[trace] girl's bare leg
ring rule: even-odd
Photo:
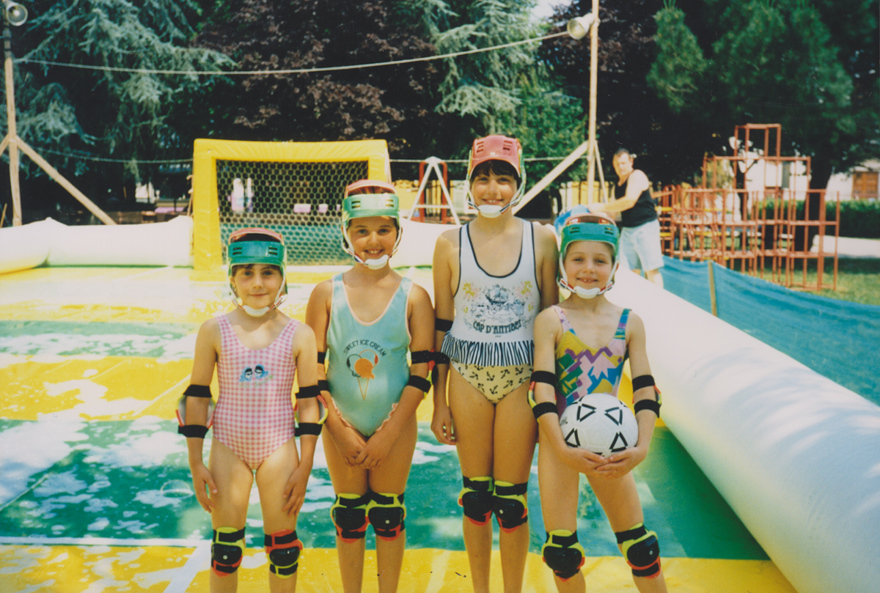
[[[217,529],[222,527],[239,529],[245,526],[250,493],[254,478],[251,470],[233,451],[216,439],[212,439],[211,449],[209,457],[209,467],[218,491],[212,494],[214,509],[211,514],[212,528]],[[238,572],[220,577],[211,569],[209,580],[209,585],[211,593],[233,593],[237,590]]]
[[[506,396],[496,407],[494,430],[494,450],[499,453],[494,457],[494,475],[496,482],[503,481],[513,484],[527,483],[530,476],[537,434],[537,428],[532,411],[527,400],[528,382]],[[518,593],[522,591],[524,574],[530,539],[529,523],[526,523],[511,531],[501,531],[499,541],[504,589],[505,593]]]
[[[595,478],[588,480],[597,498],[605,511],[612,529],[616,532],[624,531],[644,521],[644,517],[633,474],[631,472],[620,478],[612,479]],[[640,593],[663,593],[667,591],[664,577],[662,573],[652,578],[640,577],[633,576],[635,584]]]
[[[296,516],[290,517],[282,510],[286,501],[283,497],[285,487],[290,474],[298,465],[299,461],[295,443],[293,438],[271,454],[256,471],[256,480],[259,491],[265,533],[272,534],[282,530],[296,530]],[[269,589],[271,593],[292,593],[296,591],[297,573],[285,579],[269,572]]]
[[[545,529],[549,532],[556,530],[566,530],[577,534],[577,513],[579,494],[579,473],[565,465],[554,453],[548,445],[541,446],[539,439],[538,462],[538,477],[542,503],[541,508]],[[566,581],[554,575],[554,582],[559,593],[585,593],[585,580],[581,571]]]
[[[385,461],[379,466],[369,472],[370,491],[386,494],[400,494],[405,492],[406,486],[418,435],[417,419],[414,415],[403,429]],[[406,532],[404,529],[396,539],[390,540],[376,537],[378,584],[378,593],[393,593],[397,591],[402,567],[406,541]],[[426,511],[421,501],[405,499],[405,503],[417,513]]]
[[[340,455],[332,438],[326,430],[323,434],[323,447],[335,494],[353,494],[364,495],[368,490],[368,471],[360,467],[353,467],[347,464]],[[336,544],[341,577],[344,593],[358,593],[362,590],[365,547],[365,538],[347,542],[337,535]]]
[[[452,367],[449,373],[449,403],[453,418],[458,456],[463,476],[472,477],[493,476],[493,429],[496,408]],[[470,566],[472,585],[475,593],[488,593],[489,589],[492,542],[492,524],[491,520],[485,525],[475,525],[467,517],[463,517],[463,536]]]

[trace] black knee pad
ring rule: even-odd
[[[615,533],[618,543],[621,547],[624,557],[631,568],[634,576],[653,578],[660,574],[660,555],[659,544],[656,533],[645,529],[645,524],[641,523],[628,530]]]
[[[546,541],[542,549],[542,557],[544,561],[557,577],[564,581],[573,577],[579,572],[585,561],[585,551],[578,541],[577,534],[567,530],[554,530],[547,533]]]
[[[298,538],[295,530],[282,530],[271,534],[264,534],[264,544],[271,572],[282,578],[288,578],[294,575],[297,571],[300,554],[303,548],[303,544]]]
[[[406,515],[406,508],[404,504],[404,492],[398,495],[370,492],[371,500],[367,509],[368,520],[373,527],[377,537],[388,540],[394,540],[402,533],[405,528],[404,520]]]
[[[526,496],[528,483],[514,484],[502,481],[496,481],[494,490],[493,509],[501,529],[508,532],[516,529],[528,521],[528,509]]]
[[[331,509],[331,518],[336,528],[338,536],[346,542],[354,541],[365,537],[368,524],[367,507],[370,500],[369,493],[363,495],[351,494],[338,494],[336,500]]]
[[[211,549],[212,568],[217,575],[222,577],[235,573],[238,569],[243,559],[243,554],[245,547],[244,537],[245,533],[244,529],[221,527],[213,531],[213,541]]]
[[[485,525],[489,522],[493,508],[493,500],[494,482],[491,476],[470,478],[463,477],[463,488],[460,493],[458,504],[463,507],[464,515],[472,522],[478,525]]]

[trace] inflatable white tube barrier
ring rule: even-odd
[[[458,226],[444,224],[424,223],[401,218],[402,235],[401,242],[396,253],[390,262],[391,266],[396,268],[426,266],[432,265],[434,247],[437,239],[444,231],[460,228]]]
[[[180,216],[167,222],[143,224],[104,226],[68,226],[51,219],[16,227],[0,229],[0,273],[26,269],[45,264],[49,266],[97,266],[101,265],[140,266],[192,266],[192,237],[193,221],[190,217]]]
[[[651,369],[664,395],[662,413],[665,422],[778,567],[799,593],[875,593],[880,585],[880,407],[717,318],[623,269],[608,299],[631,308],[645,321]],[[828,336],[830,349],[834,342],[848,336]]]
[[[49,218],[45,220],[17,227],[12,227],[0,229],[0,274],[37,267],[45,263],[49,255],[50,247],[48,238],[57,223]]]

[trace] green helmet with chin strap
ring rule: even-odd
[[[567,250],[571,243],[579,241],[594,241],[607,243],[612,246],[615,260],[617,260],[619,253],[619,230],[613,220],[606,216],[599,214],[587,214],[571,218],[562,229],[560,244],[560,256],[563,260]]]
[[[562,228],[560,240],[558,275],[558,283],[561,288],[589,299],[604,293],[614,285],[614,277],[619,266],[619,230],[614,220],[602,213],[586,213],[573,216],[567,220]],[[565,257],[571,244],[582,241],[590,241],[606,243],[612,247],[614,261],[608,284],[602,288],[585,289],[573,286],[568,280],[564,265]]]
[[[399,210],[399,200],[394,187],[391,183],[374,180],[361,180],[346,187],[342,208],[342,248],[359,262],[372,268],[379,269],[385,265],[389,258],[384,256],[380,261],[373,262],[373,260],[363,261],[356,255],[348,233],[348,229],[352,220],[360,218],[379,217],[387,217],[393,220],[397,229],[397,237],[392,251],[392,255],[396,252],[401,242],[402,232]]]
[[[233,299],[237,306],[242,307],[249,315],[260,316],[281,304],[288,292],[286,274],[286,248],[283,241],[283,236],[273,231],[262,228],[245,228],[233,232],[230,236],[227,248],[227,272]],[[282,275],[282,285],[275,299],[274,306],[258,311],[244,305],[236,292],[232,281],[236,266],[254,264],[272,265],[279,267]]]

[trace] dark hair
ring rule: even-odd
[[[268,234],[256,233],[249,233],[236,238],[235,242],[257,241],[272,242],[280,242],[273,236]]]
[[[475,167],[471,175],[471,180],[479,175],[492,173],[499,175],[511,176],[515,178],[518,186],[521,184],[521,178],[517,173],[515,168],[510,164],[504,161],[498,160],[488,160]]]
[[[246,269],[258,264],[251,263],[246,264],[236,264],[232,266],[232,277],[242,268]],[[280,266],[273,264],[264,264],[278,272],[278,273],[283,275],[283,273]]]

